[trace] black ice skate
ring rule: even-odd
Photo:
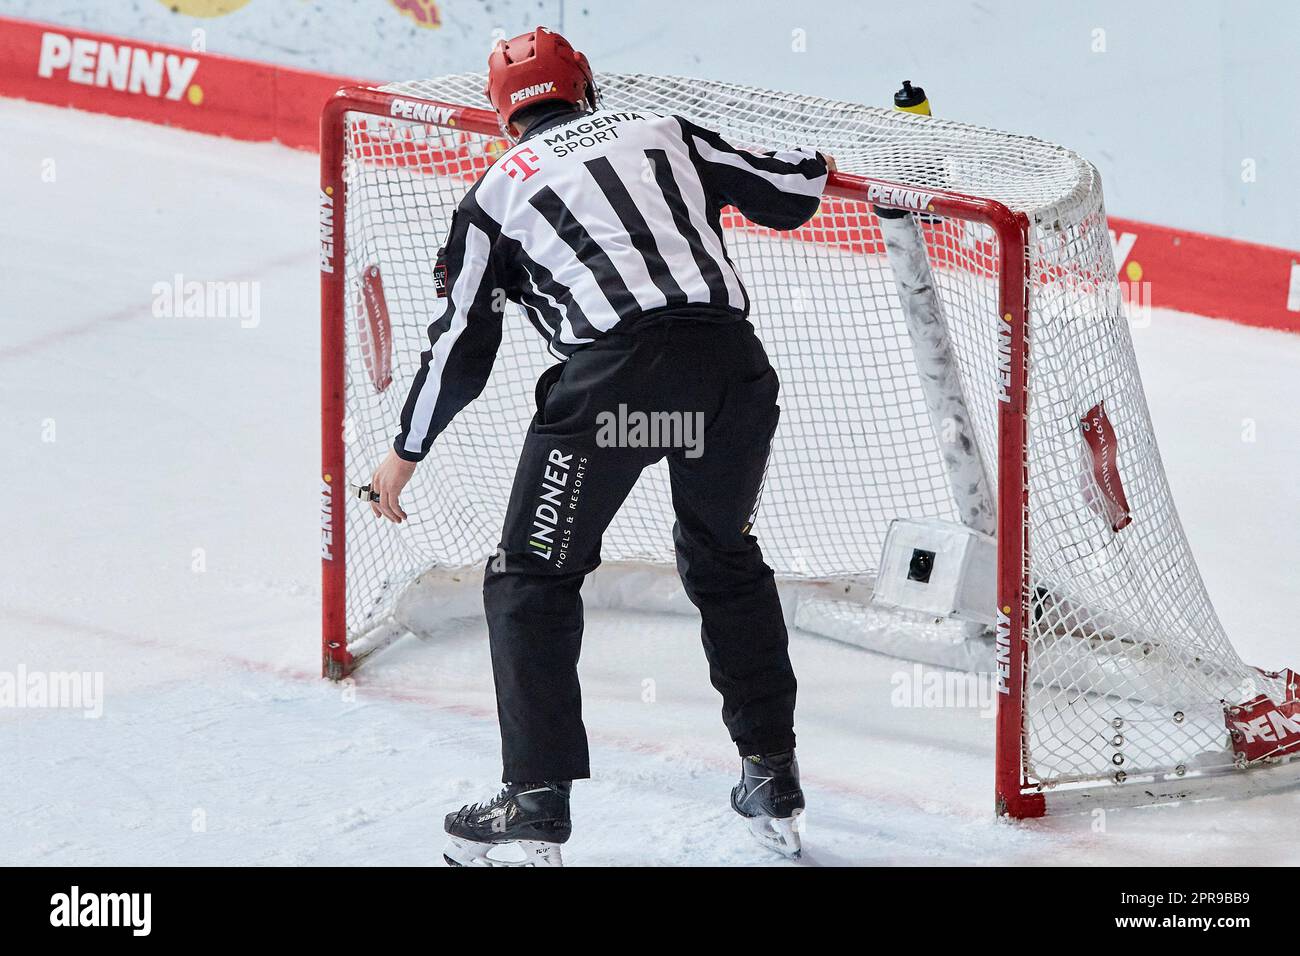
[[[571,836],[570,803],[570,781],[534,783],[507,783],[492,801],[466,806],[446,816],[444,827],[450,839],[443,857],[450,866],[563,866],[559,847]]]
[[[783,753],[761,756],[749,756],[742,759],[742,775],[740,783],[733,789],[731,799],[733,809],[749,821],[751,831],[762,844],[790,858],[798,858],[801,853],[801,838],[805,801],[800,787],[798,765],[792,750]]]

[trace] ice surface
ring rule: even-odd
[[[0,708],[0,753],[7,785],[0,790],[0,862],[26,864],[439,864],[441,813],[488,793],[500,767],[485,635],[479,623],[449,623],[443,635],[406,639],[367,665],[350,691],[318,679],[318,367],[315,157],[275,146],[232,142],[75,112],[0,100],[0,170],[7,185],[0,217],[0,454],[7,488],[0,500],[0,670],[103,672],[105,703],[99,720],[68,709]],[[799,634],[791,645],[800,680],[799,747],[810,805],[803,865],[890,863],[1300,863],[1293,837],[1298,795],[1002,824],[992,820],[992,720],[977,708],[901,709],[890,705],[894,678],[911,666]],[[1164,456],[1184,522],[1226,627],[1247,660],[1271,667],[1300,664],[1294,569],[1300,550],[1295,476],[1300,470],[1300,338],[1156,310],[1135,336]],[[581,669],[596,778],[575,788],[576,833],[565,853],[570,864],[789,864],[756,846],[726,804],[737,766],[689,617],[592,612]],[[260,282],[260,323],[244,329],[237,318],[155,318],[153,284],[184,278]]]

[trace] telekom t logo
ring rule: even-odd
[[[540,161],[535,151],[530,147],[524,147],[502,162],[508,176],[525,181],[537,172],[539,168],[536,164]]]

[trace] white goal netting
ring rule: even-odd
[[[1220,700],[1237,703],[1276,686],[1240,660],[1219,624],[1186,541],[1163,472],[1131,346],[1096,171],[1073,152],[1035,139],[881,109],[703,81],[630,75],[600,77],[604,106],[680,114],[753,146],[811,145],[836,155],[842,171],[997,200],[1029,217],[1027,578],[1028,661],[1023,768],[1030,784],[1050,785],[1197,770],[1230,754]],[[754,323],[782,380],[782,414],[756,531],[768,561],[783,580],[871,581],[890,522],[899,517],[960,520],[943,463],[942,440],[930,423],[876,216],[866,203],[827,198],[817,218],[793,234],[777,234],[725,216],[728,246],[752,297]],[[345,121],[346,315],[346,480],[363,485],[389,447],[430,321],[440,313],[431,269],[457,199],[506,145],[490,136],[356,112]],[[402,591],[424,570],[478,567],[495,549],[538,374],[553,361],[528,321],[511,307],[496,368],[484,394],[440,437],[406,494],[407,524],[380,523],[355,501],[346,516],[347,626],[352,637],[385,623]],[[970,222],[928,218],[920,224],[970,407],[979,455],[996,487],[998,460],[998,249],[992,233]],[[647,472],[605,538],[605,560],[672,566],[672,513],[665,471]],[[1117,532],[1113,493],[1099,491],[1082,423],[1100,406],[1130,519]],[[482,76],[464,75],[385,87],[404,96],[483,107]],[[365,302],[380,289],[391,321],[391,384],[378,371]],[[852,627],[861,604],[831,604],[841,624]]]

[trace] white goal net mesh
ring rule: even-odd
[[[1273,686],[1238,658],[1217,620],[1180,526],[1159,457],[1129,337],[1096,171],[1073,152],[1037,140],[893,111],[695,80],[624,75],[600,77],[604,106],[679,114],[754,147],[810,145],[834,154],[842,171],[998,200],[1030,218],[1028,500],[1026,775],[1044,786],[1142,773],[1191,771],[1228,754],[1221,699],[1237,703]],[[865,203],[827,198],[817,218],[793,234],[777,234],[725,216],[729,250],[752,295],[754,323],[781,378],[783,411],[755,533],[777,575],[788,580],[868,580],[874,575],[888,525],[897,517],[960,520],[942,461],[942,437],[931,427],[876,216]],[[499,138],[356,112],[345,123],[346,333],[346,480],[363,485],[388,449],[431,322],[440,312],[431,269],[458,198],[506,146]],[[529,322],[511,307],[497,364],[486,390],[437,441],[403,500],[411,520],[400,527],[377,521],[363,504],[351,501],[346,518],[347,620],[350,637],[383,623],[403,589],[427,569],[480,566],[496,546],[537,377],[553,360]],[[998,252],[993,234],[970,222],[930,219],[921,224],[986,469],[996,483],[998,456]],[[605,538],[604,560],[672,565],[672,519],[666,472],[648,470]],[[1092,477],[1081,422],[1100,405],[1110,423],[1131,522],[1119,529]],[[396,95],[484,107],[482,76],[464,75],[385,87]],[[378,386],[365,298],[381,286],[391,324],[391,385]],[[850,623],[864,608],[847,602],[834,611]]]

